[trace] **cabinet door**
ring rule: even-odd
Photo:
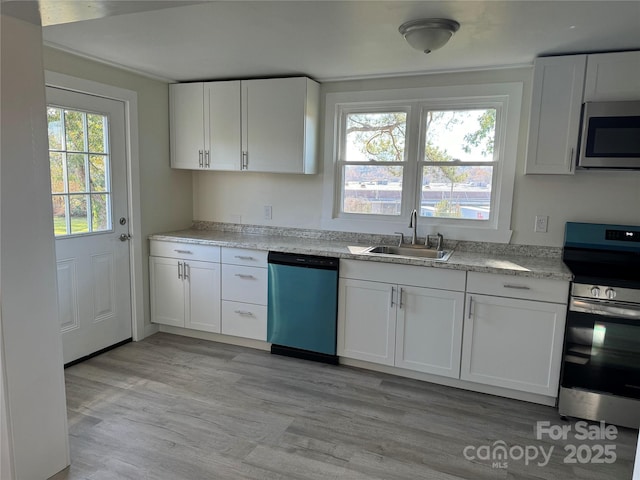
[[[617,101],[640,100],[640,51],[632,51],[589,55],[587,61],[587,68],[584,97],[584,102],[601,101]]]
[[[246,153],[246,170],[260,172],[287,173],[304,173],[305,138],[307,84],[308,79],[302,77],[292,78],[247,80],[242,82],[243,142],[243,149]]]
[[[171,167],[186,169],[204,169],[204,90],[203,83],[186,83],[184,84],[173,84],[169,85],[170,103],[170,137]]]
[[[467,312],[464,322],[463,349],[461,371],[461,379],[480,383],[550,396],[557,397],[566,307],[560,304],[477,295],[469,295]]]
[[[383,283],[346,279],[341,279],[339,290],[338,326],[338,341],[337,354],[341,356],[387,365],[394,365],[394,358],[396,319],[396,309],[395,304],[398,287]]]
[[[185,327],[199,330],[220,333],[220,317],[221,313],[220,296],[220,264],[206,262],[190,261],[185,263],[185,284],[188,285],[186,307],[187,309]]]
[[[573,174],[577,152],[578,139],[583,91],[586,60],[586,55],[541,58],[535,60],[531,112],[527,155],[525,169],[525,174]]]
[[[456,292],[423,288],[410,287],[399,285],[395,359],[395,366],[413,370],[456,378],[460,376],[460,355],[461,351],[464,296],[463,292]]]
[[[179,260],[169,258],[149,256],[150,274],[150,287],[151,321],[155,323],[183,327],[185,326],[185,301],[184,284],[181,277],[183,269],[183,265]]]
[[[206,162],[210,170],[240,170],[241,162],[241,120],[240,81],[228,81],[224,82],[214,82],[206,83],[204,88],[205,102],[208,108],[205,112],[205,142]]]

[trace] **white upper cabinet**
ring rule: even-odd
[[[200,170],[242,170],[255,172],[312,174],[317,172],[316,148],[319,117],[319,84],[305,77],[180,84],[170,84],[171,129],[171,167]]]
[[[187,83],[185,84],[173,84],[169,86],[170,102],[170,135],[171,167],[186,169],[202,169],[204,160],[204,87],[204,83]]]
[[[240,145],[241,139],[240,106],[240,81],[173,84],[170,87],[170,123],[171,167],[176,168],[202,170],[240,170]]]
[[[550,57],[535,59],[530,124],[525,170],[526,174],[574,174],[577,153],[581,111],[583,102],[640,100],[640,51]]]
[[[584,102],[601,101],[617,101],[640,100],[640,51],[611,53],[588,55],[584,96]]]
[[[316,173],[316,151],[318,124],[319,84],[305,77],[251,80],[242,82],[242,118],[243,132],[242,149],[244,158],[243,169],[250,171],[280,173],[298,173],[311,174]]]
[[[525,171],[526,174],[573,174],[577,150],[586,61],[586,55],[541,58],[535,59],[530,123]]]
[[[241,141],[241,113],[239,108],[241,89],[241,81],[226,81],[224,82],[210,82],[205,84],[205,103],[208,107],[205,111],[205,150],[207,154],[209,170],[240,170],[241,162],[241,155],[239,149]]]

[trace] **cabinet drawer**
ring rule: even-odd
[[[465,272],[461,271],[442,268],[402,265],[396,265],[387,263],[352,260],[340,260],[340,277],[406,285],[447,290],[465,291]]]
[[[474,272],[468,272],[467,281],[467,293],[483,294],[496,296],[534,300],[557,303],[566,304],[568,299],[568,294],[569,282],[560,280],[534,278],[508,275],[490,274]]]
[[[245,338],[249,338],[266,341],[267,335],[267,306],[256,305],[230,301],[222,301],[222,328],[221,333]]]
[[[211,262],[220,262],[220,247],[215,246],[176,242],[169,242],[157,240],[150,240],[150,255],[155,256],[195,260]]]
[[[222,299],[262,305],[267,305],[267,269],[263,268],[238,266],[222,264]]]
[[[236,248],[222,247],[221,254],[222,263],[245,266],[251,266],[265,268],[267,267],[267,258],[268,252],[266,251],[255,250]]]

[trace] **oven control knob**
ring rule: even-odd
[[[616,292],[615,290],[611,288],[607,288],[605,291],[605,295],[606,295],[608,299],[614,299],[616,296]]]
[[[593,297],[598,297],[600,293],[600,288],[595,286],[593,287],[592,287],[590,291]]]

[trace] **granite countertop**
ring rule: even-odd
[[[234,231],[200,228],[150,235],[149,239],[163,241],[176,241],[186,243],[276,251],[380,262],[501,274],[570,281],[573,275],[562,261],[558,249],[528,246],[497,246],[472,242],[445,242],[445,248],[455,250],[447,262],[431,259],[395,255],[369,254],[362,252],[373,245],[394,243],[394,236],[373,235],[337,234],[289,229],[284,229],[269,231],[265,229],[245,229]],[[314,232],[311,236],[306,232]]]

